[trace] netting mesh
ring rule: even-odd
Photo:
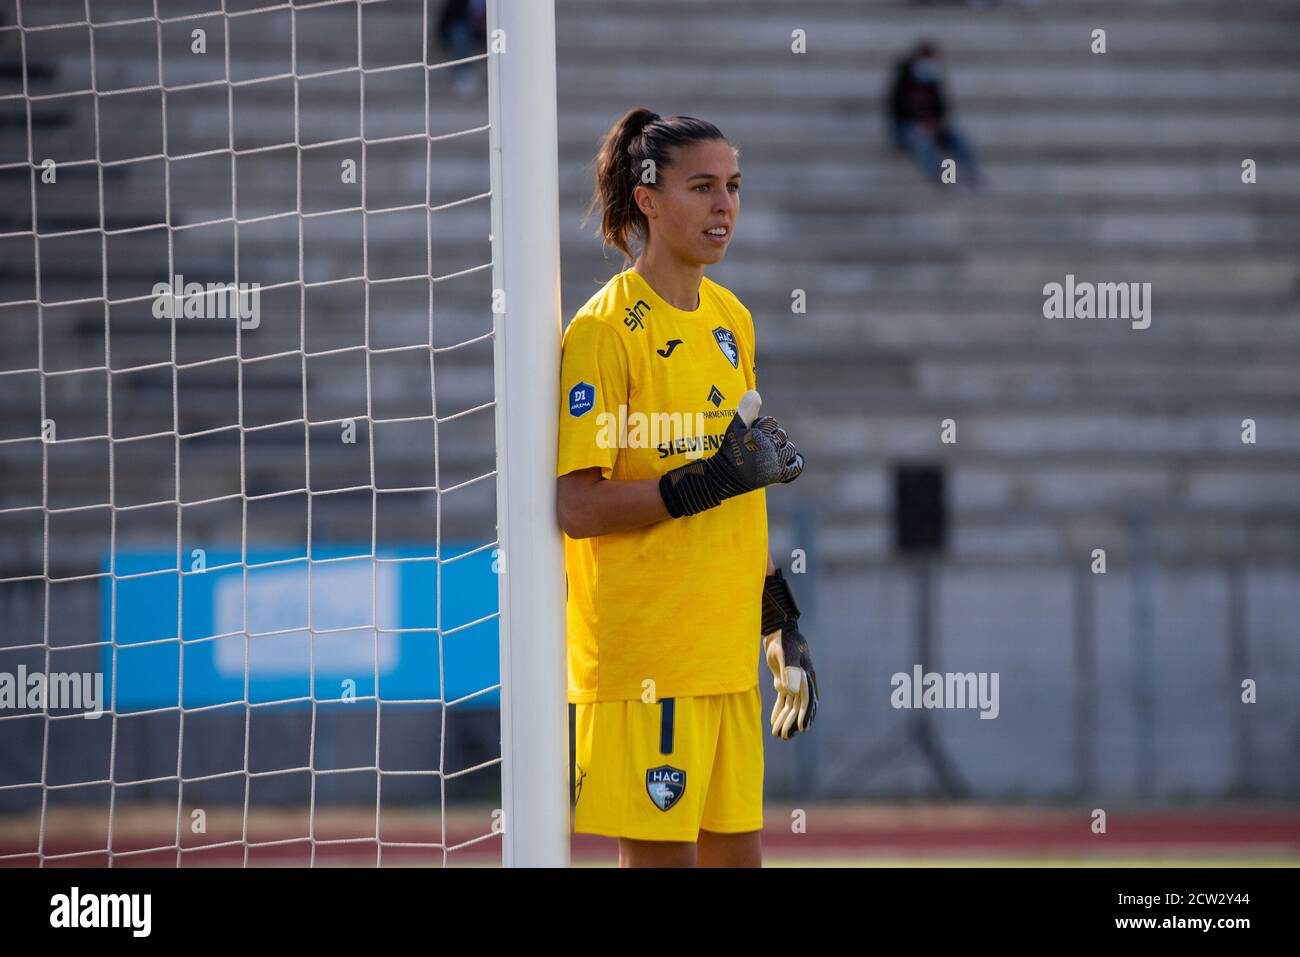
[[[472,24],[443,25],[431,0],[328,0],[318,3],[31,3],[13,2],[0,41],[11,70],[0,107],[22,124],[0,158],[4,195],[15,199],[0,234],[0,312],[11,347],[0,376],[5,401],[2,602],[12,628],[0,651],[19,697],[0,713],[0,812],[0,861],[15,863],[164,863],[432,859],[493,842],[492,790],[497,768],[493,486],[489,210],[482,52],[457,57]],[[55,694],[56,675],[103,676],[102,720]],[[212,282],[245,289],[222,317]],[[16,680],[39,671],[47,676],[43,701]],[[452,821],[462,796],[483,806]],[[406,816],[386,827],[388,801]]]

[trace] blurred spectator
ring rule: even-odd
[[[458,60],[484,53],[486,49],[487,28],[486,23],[486,0],[446,0],[437,23],[437,32],[443,46],[452,52],[451,59]],[[483,65],[481,61],[454,65],[452,80],[456,94],[466,96],[479,92],[482,83]]]
[[[943,159],[950,158],[957,162],[957,182],[974,187],[978,181],[978,172],[973,152],[965,139],[949,120],[938,47],[931,43],[923,42],[898,63],[890,97],[891,131],[895,147],[909,153],[928,178],[940,186]]]

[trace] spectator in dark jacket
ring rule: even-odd
[[[979,179],[973,152],[967,142],[950,121],[940,65],[940,52],[935,44],[922,42],[898,64],[890,96],[889,108],[892,136],[896,147],[909,153],[920,168],[934,182],[941,185],[942,162],[949,157],[957,162],[957,182],[974,186]]]
[[[451,51],[453,59],[457,60],[486,53],[486,0],[446,0],[436,26],[437,34],[444,47]],[[461,63],[451,68],[453,72],[453,86],[458,94],[468,96],[478,91],[481,87],[484,68],[481,60],[468,63]]]

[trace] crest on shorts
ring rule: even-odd
[[[667,765],[663,765],[646,771],[646,787],[649,797],[659,809],[666,812],[678,802],[684,792],[686,784],[686,772]]]
[[[713,330],[714,337],[723,353],[734,368],[738,368],[738,351],[735,338],[731,331],[724,327],[718,327]]]

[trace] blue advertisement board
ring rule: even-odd
[[[115,591],[111,579],[101,580],[104,640],[105,689],[115,688],[118,713],[182,705],[186,708],[245,702],[262,703],[305,698],[323,702],[377,694],[383,702],[440,699],[450,702],[499,683],[498,620],[498,576],[492,572],[493,549],[465,555],[471,548],[444,546],[442,566],[414,548],[380,551],[378,563],[368,557],[369,546],[313,547],[310,575],[302,550],[250,549],[246,576],[237,551],[208,550],[201,558],[182,554],[186,575],[177,574],[175,551],[118,549]],[[456,705],[483,708],[499,706],[496,689]]]

